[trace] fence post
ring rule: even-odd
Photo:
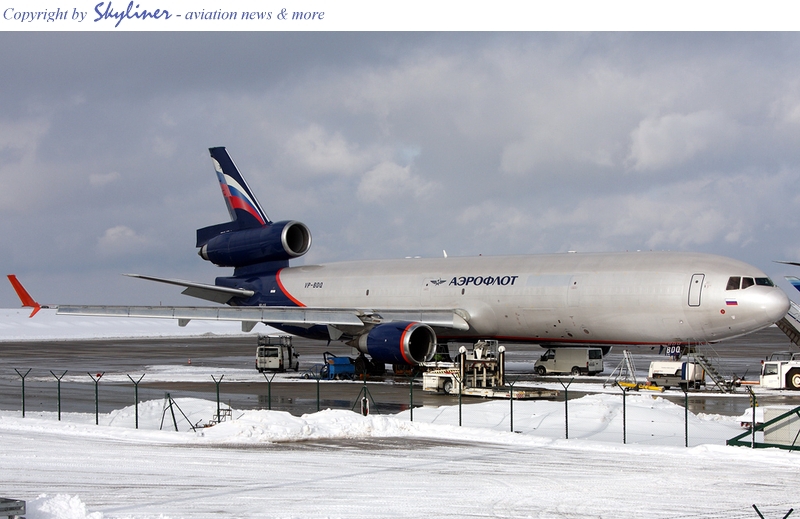
[[[755,449],[756,419],[756,413],[757,401],[756,396],[750,386],[747,386],[747,389],[750,394],[750,398],[752,410],[751,423],[751,448]]]
[[[565,386],[561,379],[558,379],[559,383],[561,384],[564,389],[564,393],[565,397],[564,399],[565,407],[565,439],[569,439],[568,428],[568,388],[574,380],[574,376]]]
[[[134,385],[135,389],[135,428],[138,429],[138,404],[139,400],[138,395],[138,385],[145,375],[146,374],[142,374],[140,378],[135,381],[128,373],[127,375],[128,377]]]
[[[66,375],[67,371],[66,369],[61,376],[57,376],[51,369],[50,373],[57,379],[57,394],[58,416],[58,421],[61,421],[61,379]]]
[[[510,387],[509,393],[510,399],[510,432],[514,432],[513,421],[514,414],[513,413],[513,409],[514,395],[513,397],[514,390],[514,386],[520,377],[518,375],[513,382],[504,381],[506,382],[504,383]]]
[[[416,370],[412,370],[411,376],[409,378],[409,403],[410,417],[410,421],[413,422],[413,412],[414,408],[413,401],[413,387],[414,381],[416,374]]]
[[[268,410],[271,410],[271,383],[274,378],[276,374],[277,373],[272,373],[272,377],[268,378],[267,379],[267,374],[262,372],[262,374],[267,382],[268,384]]]
[[[626,444],[626,400],[627,388],[622,387],[620,386],[623,392],[623,428],[623,444]]]
[[[685,418],[685,447],[688,447],[688,387],[684,387],[684,396]]]
[[[218,424],[221,420],[220,405],[220,394],[219,387],[221,382],[224,377],[224,373],[218,381],[212,374],[211,376],[215,383],[216,387],[216,393],[217,415],[217,420]]]
[[[98,391],[99,381],[104,374],[104,372],[95,374],[86,372],[92,379],[95,385],[95,407],[96,421],[96,425],[99,425],[99,393]]]
[[[26,371],[24,375],[18,370],[14,368],[17,373],[22,379],[21,386],[22,411],[22,417],[25,418],[25,378],[30,372],[32,368],[30,368]]]

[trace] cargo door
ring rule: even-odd
[[[699,307],[701,303],[701,294],[703,286],[704,278],[704,274],[694,274],[691,279],[689,290],[688,299],[688,305],[691,307]]]

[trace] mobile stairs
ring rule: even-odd
[[[734,393],[741,382],[736,376],[724,376],[718,368],[720,357],[710,344],[689,345],[685,350],[684,354],[691,360],[695,362],[703,368],[707,377],[711,379],[714,384],[712,390],[715,388],[724,393]]]

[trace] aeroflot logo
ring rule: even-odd
[[[519,276],[516,275],[512,276],[485,276],[453,277],[448,286],[465,286],[469,285],[478,286],[487,286],[498,285],[503,286],[514,285]]]

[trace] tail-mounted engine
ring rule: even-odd
[[[425,324],[417,322],[391,322],[378,325],[372,328],[369,333],[360,336],[351,344],[363,353],[369,354],[375,362],[381,363],[416,365],[430,360],[435,355],[437,343],[435,333],[431,327]]]
[[[222,226],[215,226],[198,230],[198,245],[200,249],[198,253],[202,258],[222,267],[243,267],[260,263],[287,260],[301,256],[307,252],[311,245],[311,233],[305,224],[295,221],[269,222],[262,227],[238,230],[230,230],[208,237]]]

